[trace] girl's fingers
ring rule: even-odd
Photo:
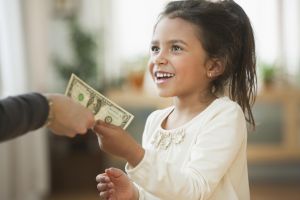
[[[95,125],[94,127],[94,131],[95,131],[100,134],[102,135],[106,135],[110,133],[112,130],[116,130],[120,128],[120,127],[115,126],[111,124],[108,124],[104,122],[98,120]]]
[[[124,174],[125,173],[121,170],[117,168],[115,168],[111,167],[113,168],[109,168],[105,170],[106,175],[111,178],[113,177],[114,178],[118,178]]]
[[[115,129],[113,128],[118,128],[118,127],[112,124],[106,123],[100,120],[97,120],[95,124],[95,125],[104,127],[109,128]]]
[[[101,126],[95,125],[94,127],[94,131],[97,135],[101,136],[101,132],[102,134],[100,127]]]
[[[110,180],[108,176],[104,173],[102,174],[100,174],[96,176],[96,181],[99,182],[105,183],[110,182]]]
[[[100,182],[101,177],[105,175],[102,174],[100,174],[96,176],[96,181],[99,182]]]
[[[107,184],[99,183],[98,185],[97,183],[97,188],[99,192],[101,192],[109,190],[109,188]]]
[[[109,192],[109,196],[108,200],[115,200],[116,198],[114,196],[115,190],[114,189],[110,189]]]
[[[109,198],[109,191],[103,191],[105,192],[100,192],[99,195],[101,199],[101,200],[104,199],[102,200]]]

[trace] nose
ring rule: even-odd
[[[155,64],[160,65],[167,64],[167,59],[163,58],[162,58],[158,57],[160,58],[155,59]]]
[[[168,63],[168,61],[166,57],[161,53],[163,52],[160,52],[154,59],[154,63],[157,65],[164,65]]]

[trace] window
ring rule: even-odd
[[[267,0],[263,1],[255,0],[250,1],[244,0],[236,0],[244,9],[248,15],[252,23],[256,40],[257,54],[258,60],[260,61],[278,65],[282,71],[290,76],[295,76],[296,73],[299,73],[300,56],[300,26],[299,22],[300,16],[299,12],[300,6],[300,2],[297,0]]]

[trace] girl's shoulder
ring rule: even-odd
[[[222,96],[224,97],[220,97],[215,100],[213,108],[217,110],[229,110],[227,109],[231,110],[233,109],[239,111],[237,110],[242,110],[239,104],[236,102],[232,100],[227,96]]]
[[[235,107],[240,105],[236,102],[232,100],[227,96],[223,96],[221,97],[220,97],[215,100],[215,104],[219,107]]]
[[[244,113],[242,109],[238,103],[232,100],[228,97],[227,96],[223,96],[218,98],[211,104],[207,110],[205,119],[207,119],[204,121],[209,121],[222,118],[225,119],[230,120],[233,118],[237,118],[244,119]]]

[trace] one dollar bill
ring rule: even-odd
[[[124,129],[126,129],[133,119],[134,117],[133,115],[122,108],[98,92],[86,83],[79,78],[74,74],[72,74],[70,79],[66,90],[65,95],[70,97],[74,100],[78,102],[92,111],[94,115],[96,120],[101,120],[108,123],[118,126]]]

